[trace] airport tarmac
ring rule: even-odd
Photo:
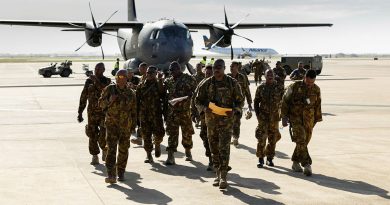
[[[282,138],[277,145],[277,154],[274,167],[257,168],[255,130],[257,124],[255,116],[249,120],[242,119],[240,143],[239,148],[231,147],[230,165],[234,168],[228,174],[229,188],[224,192],[212,186],[214,174],[206,171],[208,160],[204,155],[204,150],[197,128],[194,136],[193,163],[184,160],[184,149],[180,144],[176,156],[177,165],[167,167],[163,163],[167,158],[166,152],[152,164],[144,164],[145,153],[142,147],[131,145],[126,173],[127,180],[114,185],[108,185],[103,181],[106,174],[104,164],[93,166],[89,164],[91,157],[88,152],[88,139],[85,135],[85,121],[79,125],[76,120],[80,93],[86,77],[81,68],[82,63],[75,62],[71,68],[77,73],[68,78],[54,77],[45,79],[37,74],[37,70],[49,63],[0,63],[0,151],[0,204],[133,204],[311,204],[390,204],[390,68],[390,60],[352,59],[324,59],[324,68],[316,83],[321,87],[323,121],[315,127],[309,149],[313,162],[313,176],[307,177],[291,171],[291,157],[294,147],[290,139],[287,128],[281,129]],[[114,61],[107,64],[106,76],[110,75]],[[250,74],[252,97],[257,89]],[[167,135],[163,143],[165,149],[167,143]],[[93,64],[89,62],[91,69]]]

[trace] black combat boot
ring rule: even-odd
[[[174,152],[170,150],[168,152],[168,157],[165,163],[167,165],[174,165],[175,163]]]
[[[259,163],[257,165],[258,168],[263,168],[264,163],[264,159],[263,158],[259,158]]]
[[[193,159],[192,158],[191,149],[187,149],[185,150],[185,154],[186,158],[185,161],[192,161]]]
[[[266,165],[272,167],[274,167],[273,158],[269,158],[267,157]]]
[[[153,163],[153,158],[151,152],[147,152],[147,157],[144,162],[145,163]]]
[[[227,189],[228,185],[227,180],[227,171],[221,171],[220,183],[219,184],[219,189]]]

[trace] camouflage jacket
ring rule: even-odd
[[[194,78],[187,74],[183,73],[176,79],[175,80],[172,76],[164,80],[164,87],[167,91],[167,100],[171,100],[180,97],[188,96],[189,98],[176,106],[175,107],[169,106],[171,112],[172,111],[180,111],[178,112],[190,111],[190,100],[196,88],[196,82]]]
[[[281,101],[283,93],[283,89],[278,85],[276,81],[271,84],[267,84],[264,82],[259,85],[256,91],[256,93],[254,101],[254,107],[258,120],[266,121],[267,122],[271,122],[280,121],[280,113]]]
[[[205,78],[205,74],[203,72],[199,73],[197,71],[197,73],[193,75],[194,79],[196,80],[196,84],[199,85],[200,82]]]
[[[163,109],[165,101],[165,91],[163,86],[162,81],[158,80],[151,81],[147,80],[140,83],[137,88],[136,93],[137,101],[138,115],[138,119],[143,122],[150,122],[157,118],[161,118],[163,113]]]
[[[298,69],[293,70],[290,75],[290,79],[295,81],[302,80],[303,80],[304,76],[305,76],[306,70],[304,69],[300,69],[296,68]]]
[[[136,124],[137,115],[136,108],[136,97],[134,91],[130,88],[126,87],[123,89],[118,88],[115,84],[111,84],[104,89],[101,96],[99,100],[99,106],[104,110],[106,114],[105,121],[106,126],[117,126],[129,129],[129,130],[135,128]],[[111,97],[114,95],[118,95],[115,101],[111,102]]]
[[[246,98],[248,104],[251,104],[252,102],[251,94],[250,91],[249,87],[248,80],[244,74],[238,73],[237,73],[236,77],[233,77],[231,73],[230,73],[226,75],[228,75],[234,79],[238,82],[241,88],[241,90],[244,96],[244,100]]]
[[[99,79],[96,83],[90,78],[87,79],[81,94],[79,104],[78,113],[82,113],[84,110],[88,101],[88,106],[87,111],[90,112],[100,112],[102,111],[98,105],[98,101],[101,95],[103,89],[111,83],[111,82],[110,78],[104,77],[103,75],[103,77]]]
[[[231,108],[235,111],[241,112],[241,108],[243,107],[244,102],[244,98],[239,85],[236,80],[235,80],[229,76],[225,75],[222,81],[217,81],[214,76],[206,79],[199,85],[198,92],[195,98],[195,103],[197,108],[199,112],[202,112],[209,104],[211,102],[215,103],[218,107]],[[206,113],[205,117],[207,121],[218,119],[219,116],[212,113]]]
[[[292,84],[288,87],[284,95],[283,94],[281,113],[282,117],[287,117],[292,124],[297,123],[301,124],[306,123],[310,123],[308,124],[313,125],[317,122],[322,121],[321,103],[321,99],[320,88],[316,85],[309,89],[303,81],[299,81]]]
[[[263,72],[263,64],[259,61],[255,62],[252,64],[252,70],[256,73],[260,74],[260,76]]]
[[[274,68],[273,69],[275,75],[275,79],[278,83],[279,85],[283,85],[284,88],[285,79],[287,75],[285,70],[283,70],[285,69],[281,67],[279,68],[276,67]]]

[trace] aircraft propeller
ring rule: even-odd
[[[212,27],[223,31],[225,33],[210,47],[212,48],[214,47],[221,41],[226,37],[229,39],[234,35],[245,39],[253,43],[253,40],[235,33],[234,30],[241,22],[249,16],[249,14],[248,14],[242,19],[236,23],[232,26],[230,26],[228,20],[225,7],[224,8],[225,22],[224,26],[223,24],[219,24],[209,25]],[[230,43],[231,53],[231,58],[232,60],[234,55],[233,52],[233,48],[232,43]]]
[[[71,23],[68,24],[78,28],[72,29],[64,29],[61,31],[84,31],[86,30],[91,31],[92,35],[79,47],[75,50],[76,52],[81,49],[84,45],[95,37],[97,36],[101,36],[103,34],[116,37],[121,39],[125,40],[125,39],[117,35],[109,34],[111,33],[104,32],[103,28],[106,23],[118,12],[118,10],[111,14],[111,15],[105,22],[101,24],[96,22],[92,11],[90,1],[89,3],[89,7],[92,19],[93,27],[92,29],[89,25],[82,26]],[[104,59],[104,53],[102,45],[100,45],[103,61]]]

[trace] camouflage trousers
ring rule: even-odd
[[[207,157],[211,156],[210,147],[207,135],[207,126],[204,120],[201,120],[200,139],[201,138],[203,142],[203,145],[206,151],[205,154]],[[203,117],[204,119],[204,116]]]
[[[276,143],[281,139],[281,135],[279,131],[279,123],[278,121],[272,122],[265,122],[260,120],[256,129],[255,134],[256,137],[258,141],[257,146],[256,155],[258,158],[262,158],[266,157],[272,159],[274,158],[275,154]],[[267,140],[268,138],[268,144],[266,144]]]
[[[128,158],[128,150],[130,146],[130,134],[128,129],[117,126],[107,126],[107,147],[108,151],[106,159],[106,165],[108,176],[116,177],[118,172],[120,174],[125,172],[126,167]],[[117,148],[118,150],[118,157],[117,154]]]
[[[140,124],[141,125],[139,129],[140,134],[144,142],[144,148],[146,152],[152,152],[153,148],[153,144],[158,145],[163,141],[163,138],[165,134],[165,132],[162,118],[158,118],[160,119],[154,119],[154,121],[152,122],[145,121],[141,121]],[[154,137],[152,140],[152,135],[154,135]]]
[[[207,121],[207,134],[210,146],[210,149],[212,156],[213,165],[215,170],[219,170],[221,172],[221,176],[226,176],[228,168],[230,156],[230,143],[232,134],[233,124],[233,119],[226,117],[217,117],[214,119]]]
[[[254,79],[257,86],[258,81],[260,84],[262,80],[262,73],[261,75],[260,71],[256,71],[255,69],[254,75]]]
[[[238,113],[235,113],[234,116],[233,131],[233,137],[237,139],[240,137],[240,128],[241,124],[242,112]]]
[[[312,125],[304,124],[305,125],[300,124],[296,123],[298,124],[292,124],[291,131],[292,137],[291,135],[292,141],[296,143],[296,148],[295,146],[294,152],[292,156],[292,161],[299,162],[303,166],[307,165],[308,164],[312,165],[312,160],[310,156],[308,151],[308,147],[307,147],[311,139],[313,127]]]
[[[166,121],[166,132],[169,137],[168,138],[168,147],[165,149],[168,151],[172,151],[177,152],[179,133],[179,129],[181,126],[182,140],[182,144],[185,149],[191,149],[193,146],[192,135],[194,134],[194,130],[192,124],[191,117],[189,112],[171,112],[168,114],[168,118]]]
[[[101,113],[94,113],[88,112],[88,123],[85,127],[85,132],[89,139],[89,153],[92,155],[97,155],[100,153],[100,149],[105,150],[106,148],[106,129],[104,125],[105,116]]]

